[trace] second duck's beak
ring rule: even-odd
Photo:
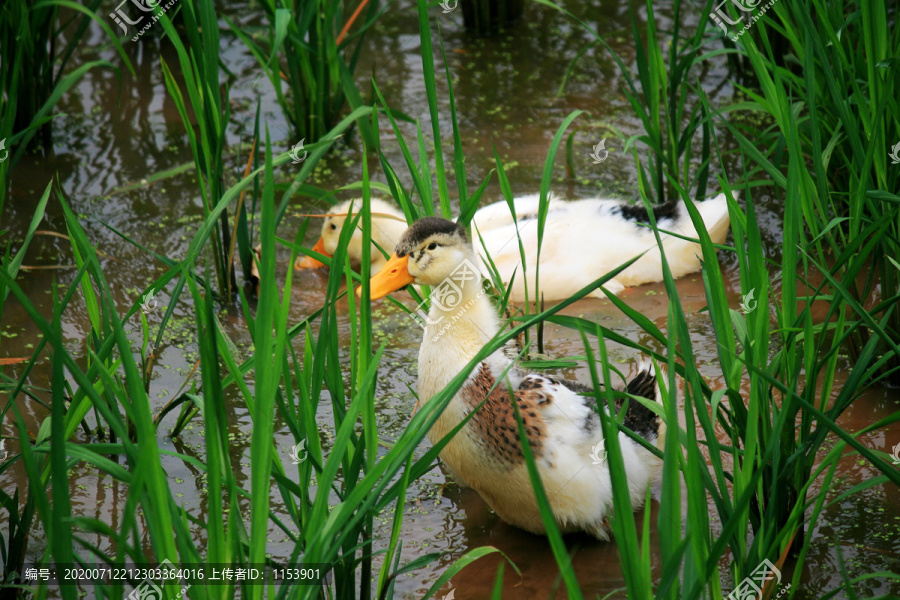
[[[306,269],[319,268],[325,266],[325,264],[316,259],[309,256],[304,256],[297,259],[294,266],[297,269]],[[321,236],[312,250],[326,256],[331,256],[325,249],[324,244],[324,240]]]
[[[399,258],[395,252],[378,273],[370,279],[370,298],[374,300],[384,297],[388,294],[414,282],[414,278],[409,272],[408,268],[409,254]],[[358,297],[361,294],[361,285],[356,289]]]

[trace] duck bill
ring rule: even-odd
[[[300,257],[296,260],[294,265],[296,269],[311,269],[324,267],[325,264],[316,259],[309,256],[303,256],[305,257]],[[312,250],[326,256],[331,256],[325,249],[324,244],[324,240],[321,236]]]
[[[399,258],[395,252],[378,273],[370,279],[370,297],[372,300],[381,298],[392,292],[400,289],[414,282],[414,278],[409,272],[408,268],[409,254]],[[357,289],[357,296],[361,295],[361,285]]]

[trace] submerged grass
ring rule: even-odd
[[[470,192],[452,83],[446,69],[454,150],[445,158],[431,18],[426,1],[417,3],[432,140],[416,122],[417,157],[375,82],[379,110],[361,105],[306,147],[312,154],[278,203],[275,171],[292,159],[275,153],[266,127],[256,127],[259,150],[244,177],[227,190],[221,177],[228,90],[219,96],[217,24],[211,3],[198,0],[184,5],[187,44],[178,39],[167,15],[159,16],[176,50],[188,100],[182,99],[176,70],[163,65],[166,83],[187,128],[204,205],[204,219],[184,258],[160,257],[167,270],[149,289],[172,288],[154,345],[142,314],[143,344],[127,339],[125,323],[139,314],[139,299],[121,316],[96,251],[60,189],[56,195],[79,268],[71,283],[54,299],[53,315],[42,315],[15,279],[27,247],[53,195],[47,186],[19,251],[6,251],[0,269],[0,310],[11,293],[43,334],[32,357],[13,378],[0,372],[0,386],[10,396],[2,411],[17,426],[21,451],[0,465],[1,471],[20,461],[28,475],[27,487],[0,496],[10,522],[1,540],[5,592],[13,595],[26,554],[40,556],[40,564],[145,562],[147,554],[176,564],[228,563],[235,566],[271,561],[266,545],[270,530],[280,530],[295,546],[279,565],[323,564],[331,571],[325,586],[191,585],[190,598],[392,598],[398,578],[439,558],[431,554],[408,560],[399,538],[409,486],[431,468],[449,437],[423,453],[416,452],[427,431],[465,380],[471,368],[506,342],[546,321],[577,330],[583,339],[592,381],[611,389],[608,340],[651,356],[669,376],[661,383],[667,429],[659,516],[659,557],[651,554],[647,513],[632,513],[619,446],[618,431],[632,435],[613,417],[611,392],[597,392],[598,410],[609,442],[616,513],[611,520],[629,598],[724,598],[728,586],[719,570],[724,558],[738,583],[765,559],[790,577],[792,597],[798,589],[811,536],[844,453],[855,453],[882,472],[846,494],[900,481],[884,454],[835,423],[866,388],[889,381],[900,370],[896,257],[900,205],[897,175],[870,142],[900,135],[890,73],[881,71],[900,47],[900,36],[876,8],[847,3],[843,11],[808,1],[803,8],[783,3],[755,24],[753,39],[729,51],[746,55],[760,86],[746,90],[753,100],[730,109],[766,111],[776,123],[755,144],[725,120],[700,91],[687,86],[696,63],[724,50],[706,50],[705,24],[685,40],[680,39],[678,2],[669,65],[659,50],[653,7],[648,3],[646,48],[636,18],[632,32],[640,48],[635,81],[623,63],[634,107],[647,134],[632,141],[646,144],[653,154],[647,166],[638,161],[642,201],[680,199],[687,206],[698,232],[709,317],[716,337],[723,389],[712,390],[699,372],[687,320],[666,260],[662,259],[669,309],[665,331],[613,295],[609,300],[666,350],[661,353],[588,320],[556,314],[603,284],[613,271],[558,305],[535,313],[529,304],[424,410],[419,410],[396,440],[380,440],[374,414],[383,347],[373,348],[372,315],[368,299],[372,190],[390,193],[410,220],[432,213],[450,217],[458,200],[460,222],[468,225],[485,192],[489,177]],[[311,252],[301,244],[305,225],[292,242],[276,237],[276,227],[316,162],[337,135],[361,119],[372,119],[371,137],[362,135],[365,158],[377,156],[388,184],[371,182],[368,160],[362,160],[361,213],[345,221],[321,308],[298,323],[288,323],[292,270],[281,285],[275,277],[278,246],[292,249],[290,265],[297,254]],[[198,380],[171,404],[202,416],[205,455],[200,459],[159,447],[149,396],[153,348],[182,298],[192,311],[200,357]],[[733,130],[749,176],[765,176],[783,193],[785,208],[781,263],[773,265],[764,249],[750,184],[741,185],[741,203],[723,176],[733,230],[733,246],[717,247],[710,241],[692,198],[705,195],[710,165],[724,162],[714,122]],[[228,209],[249,193],[248,206],[260,206],[259,231],[238,233],[262,246],[256,262],[261,281],[255,304],[240,291],[253,354],[242,356],[215,314],[232,289]],[[123,509],[115,524],[76,515],[68,502],[68,470],[82,462],[98,469],[126,489]],[[526,439],[520,435],[548,534],[569,598],[583,597],[568,547],[556,526]],[[208,496],[203,515],[177,502],[165,466],[170,460],[192,465],[208,478]],[[228,427],[232,402],[242,403],[252,421],[249,488],[236,478]],[[279,79],[275,49],[304,40],[296,14],[273,4],[270,53],[255,52],[271,78]],[[734,252],[744,291],[755,290],[757,309],[743,313],[730,308],[716,252]],[[546,218],[555,158],[578,111],[564,118],[551,143],[541,182],[540,231]],[[89,316],[84,356],[76,356],[61,337],[67,310],[83,310]],[[793,43],[802,74],[785,67],[764,43],[771,27]],[[396,133],[408,175],[401,176],[378,145],[379,118]],[[466,565],[498,550],[494,547],[468,549],[425,593],[431,597]],[[286,465],[284,449],[274,446],[275,421],[287,428],[309,458]],[[47,400],[46,420],[31,440],[20,403]],[[38,359],[49,353],[53,364],[50,395],[32,385],[29,378]],[[364,234],[361,273],[353,273],[345,247],[357,226]],[[856,366],[839,390],[834,384],[839,354],[852,347]],[[394,510],[388,539],[375,540],[375,516]],[[499,156],[495,165],[503,196],[512,205],[514,195]],[[329,404],[334,437],[326,442],[320,432],[323,404]],[[98,583],[97,597],[124,597],[124,585]],[[500,563],[493,598],[516,565]],[[350,319],[350,346],[342,349],[337,324]],[[855,580],[844,574],[842,587],[830,593],[852,596]],[[343,290],[343,281],[362,283],[362,300]],[[828,306],[826,319],[813,319],[813,303]],[[37,520],[46,538],[40,548],[32,535]],[[869,427],[866,432],[900,420],[900,412]],[[698,91],[699,103],[688,108],[687,90]],[[346,84],[346,66],[341,58],[336,80]],[[49,597],[47,585],[34,586],[34,597]],[[770,285],[770,270],[781,276],[781,289]],[[77,590],[63,585],[57,593],[71,599]],[[495,277],[502,309],[508,295]],[[679,425],[679,400],[684,404],[684,428]],[[189,108],[197,116],[197,131],[190,126]],[[81,432],[109,431],[103,439]]]

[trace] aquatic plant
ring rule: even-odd
[[[211,2],[198,1],[185,3],[182,8],[188,44],[184,44],[166,13],[157,11],[168,41],[176,48],[184,88],[188,94],[185,99],[175,72],[163,59],[162,64],[167,88],[181,116],[193,154],[201,198],[208,217],[224,193],[223,156],[226,129],[230,118],[227,84],[222,94],[219,76],[219,32],[215,10]],[[235,209],[237,217],[232,224],[227,207],[221,211],[210,248],[218,287],[215,291],[220,301],[230,302],[236,298],[237,284],[233,263],[235,245],[243,268],[245,280],[249,280],[252,260],[252,234],[242,194]],[[333,124],[329,122],[331,129],[323,130],[320,141],[307,144],[301,149],[294,149],[294,158],[302,150],[305,163],[275,212],[276,226],[281,220],[287,207],[287,200],[303,183],[324,153],[339,136],[369,112],[361,106]],[[255,124],[255,140],[260,138],[258,113]],[[251,147],[248,168],[253,162],[255,143]],[[278,20],[288,17],[285,8]]]
[[[712,121],[718,120],[738,139],[746,175],[741,187],[744,207],[736,201],[723,174],[718,183],[728,191],[735,246],[720,248],[737,255],[745,301],[741,311],[730,308],[713,244],[701,230],[708,312],[715,332],[725,389],[712,391],[700,376],[687,328],[687,318],[670,275],[665,280],[670,302],[666,332],[613,296],[609,299],[669,351],[656,359],[667,362],[673,390],[676,372],[684,379],[685,429],[678,430],[675,410],[667,404],[667,424],[679,433],[667,438],[665,472],[659,522],[663,575],[656,590],[651,589],[650,554],[632,542],[636,530],[630,511],[618,511],[613,523],[631,598],[723,596],[718,561],[730,553],[735,586],[764,562],[793,570],[791,594],[797,589],[811,529],[816,525],[839,459],[848,446],[884,474],[859,485],[854,492],[889,482],[900,486],[900,478],[881,452],[865,447],[835,421],[868,386],[887,383],[900,372],[897,325],[900,297],[895,263],[900,215],[898,174],[889,172],[882,149],[892,133],[899,138],[895,111],[880,109],[897,103],[892,78],[880,70],[900,48],[900,37],[887,31],[888,15],[861,2],[826,8],[818,2],[778,3],[733,50],[713,50],[700,54],[705,23],[685,42],[686,53],[677,52],[679,3],[668,66],[660,53],[652,4],[647,2],[646,51],[633,16],[640,87],[633,85],[628,67],[618,62],[629,84],[629,98],[648,132],[641,140],[652,149],[651,174],[636,157],[644,203],[670,185],[687,205],[700,232],[699,216],[693,206],[693,181],[686,176],[694,136],[702,129],[700,179],[714,160],[726,164]],[[683,130],[682,103],[672,92],[685,86],[689,71],[699,60],[727,51],[743,53],[750,62],[759,90],[744,88],[751,100],[727,109],[765,111],[775,124],[750,138],[723,118],[727,112],[712,105],[698,87],[700,102]],[[785,211],[780,264],[773,265],[762,247],[750,177],[766,176],[784,196]],[[549,319],[646,352],[652,351],[597,325],[568,317]],[[766,42],[769,28],[787,37],[802,72],[792,72]],[[855,362],[852,376],[840,387],[834,386],[838,356],[852,350]],[[714,538],[705,506],[708,494],[714,500],[723,532]],[[828,307],[824,322],[812,318],[815,301]],[[688,506],[682,507],[678,470],[682,470]],[[715,426],[724,428],[731,445],[718,442]],[[769,270],[777,273],[781,291],[772,288]],[[900,420],[900,411],[870,429]],[[822,446],[829,436],[840,440],[826,452]],[[668,128],[658,108],[665,97]],[[843,574],[847,592],[858,582]],[[705,445],[710,467],[698,448]],[[615,490],[624,504],[628,494]],[[763,39],[762,51],[752,40]],[[865,301],[880,290],[874,303]]]
[[[636,76],[626,65],[631,59],[623,59],[591,26],[548,0],[535,0],[539,3],[559,10],[578,23],[595,38],[594,42],[577,55],[567,67],[560,90],[577,67],[578,61],[590,47],[601,46],[613,57],[627,85],[626,95],[635,114],[641,122],[645,133],[632,136],[626,141],[625,150],[631,149],[636,158],[638,142],[650,151],[645,165],[651,200],[660,203],[678,198],[677,187],[689,190],[694,198],[705,198],[709,184],[712,123],[701,102],[695,99],[704,92],[695,81],[698,67],[724,50],[707,50],[707,21],[702,19],[688,36],[682,36],[682,2],[676,1],[672,6],[673,31],[665,33],[670,38],[668,61],[661,49],[653,3],[646,2],[646,32],[642,31],[637,10],[629,10],[632,26],[631,33],[635,51]],[[695,158],[698,132],[702,133],[699,159]]]
[[[53,111],[62,96],[90,70],[97,67],[117,68],[107,60],[88,61],[68,73],[67,66],[81,43],[91,21],[96,21],[109,37],[126,67],[134,74],[134,70],[121,45],[108,24],[96,13],[101,0],[79,4],[57,0],[7,0],[0,9],[0,121],[0,215],[2,215],[8,184],[9,171],[28,149],[39,145],[48,153],[51,147]]]
[[[899,86],[894,66],[900,46],[900,32],[892,25],[900,16],[897,5],[848,0],[834,3],[807,0],[799,3],[776,3],[753,25],[754,36],[742,36],[741,50],[757,82],[748,92],[750,99],[733,108],[765,114],[772,125],[748,138],[748,132],[736,125],[728,126],[760,176],[765,177],[798,203],[797,217],[809,232],[800,231],[809,244],[807,252],[799,256],[801,265],[825,272],[828,280],[822,293],[839,293],[854,312],[867,314],[870,322],[847,333],[847,348],[854,359],[860,358],[871,340],[880,362],[879,371],[893,387],[900,386],[900,353],[897,345],[887,340],[900,340],[900,312],[894,308],[893,298],[900,292],[900,269],[895,259],[900,255],[900,118]],[[769,41],[772,36],[786,39],[787,52],[781,52]]]
[[[343,3],[318,0],[308,2],[284,0],[264,0],[260,3],[269,21],[263,45],[232,24],[232,30],[249,48],[275,91],[281,109],[292,127],[296,142],[322,140],[341,118],[346,103],[352,110],[365,105],[353,77],[363,44],[365,33],[376,21],[381,12],[377,0],[361,0],[350,17],[344,20]],[[358,124],[365,140],[371,147],[373,139],[369,124],[361,119]]]

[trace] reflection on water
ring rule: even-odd
[[[163,272],[163,266],[142,250],[122,240],[108,225],[154,252],[180,259],[203,216],[192,169],[154,184],[141,184],[151,175],[193,161],[180,120],[163,84],[160,59],[177,66],[171,47],[150,37],[126,45],[138,77],[123,72],[121,81],[109,70],[93,70],[63,102],[51,155],[27,157],[17,166],[3,227],[22,232],[45,185],[56,175],[90,238],[103,253],[103,267],[121,313],[140,299],[140,293]],[[568,178],[560,158],[553,189],[565,197],[633,196],[638,183],[631,156],[622,153],[623,138],[642,131],[624,96],[624,83],[611,56],[598,46],[584,54],[561,97],[555,96],[567,64],[589,41],[589,36],[554,12],[530,3],[520,24],[488,41],[462,31],[460,14],[439,17],[457,103],[470,189],[491,174],[495,145],[518,196],[537,191],[552,133],[572,109],[588,111],[575,122],[575,172]],[[506,591],[520,598],[566,597],[547,541],[502,523],[475,493],[458,487],[437,467],[411,486],[401,535],[404,562],[428,553],[443,552],[441,560],[401,578],[396,585],[397,598],[418,598],[453,561],[471,548],[489,544],[501,550],[522,572],[506,568]],[[852,575],[900,568],[900,491],[881,484],[826,508],[812,543],[798,597],[816,597],[838,585],[839,555]],[[430,131],[413,1],[393,4],[368,37],[357,74],[364,90],[374,76],[389,105],[421,120],[423,130]],[[222,23],[222,61],[236,75],[231,82],[232,121],[227,131],[226,182],[239,179],[251,144],[257,99],[274,135],[276,151],[286,151],[294,143],[268,84],[258,85],[257,63]],[[414,403],[406,386],[415,384],[420,329],[397,308],[382,300],[374,310],[376,342],[388,341],[379,375],[378,435],[390,440],[408,423]],[[151,385],[151,400],[158,411],[183,383],[196,359],[190,306],[178,306]],[[566,540],[587,598],[625,589],[616,545],[572,535]],[[72,471],[72,504],[74,513],[117,525],[126,489],[96,470],[80,465]],[[688,312],[693,347],[713,388],[718,387],[717,354],[699,274],[676,282],[682,303]],[[633,59],[627,2],[563,3],[603,35],[628,65]],[[41,335],[12,296],[4,306],[0,357],[29,356]],[[193,514],[203,515],[207,499],[205,475],[183,460],[162,457],[178,502]],[[361,178],[361,147],[354,135],[329,155],[316,174],[316,184],[331,190]],[[898,393],[880,388],[868,391],[840,420],[845,429],[856,432],[897,410]],[[239,484],[248,488],[250,419],[240,398],[229,389],[232,458]],[[597,321],[661,352],[665,349],[639,332],[609,301],[589,299],[564,312]],[[441,592],[453,589],[458,599],[487,597],[501,556],[494,554],[465,568]],[[303,319],[321,305],[327,278],[319,271],[295,272],[290,323]],[[52,287],[71,284],[73,270],[25,270],[18,281],[45,315],[52,311]],[[667,299],[662,284],[627,290],[620,296],[665,331]],[[67,240],[39,234],[25,258],[26,266],[74,265]],[[205,459],[202,425],[198,419],[176,440],[164,435],[174,423],[174,413],[165,422],[158,440],[162,449]],[[770,257],[778,259],[780,217],[778,199],[760,195],[758,213]],[[89,321],[81,303],[75,301],[64,316],[64,337],[70,350],[83,357]],[[840,464],[831,499],[877,473],[871,466],[849,453]],[[545,329],[546,352],[553,357],[584,354],[578,334],[550,324]],[[724,60],[710,62],[702,76],[706,94],[723,102],[733,92]],[[251,342],[241,310],[227,310],[220,317],[236,346],[248,352]],[[900,427],[894,425],[859,437],[865,445],[887,451],[900,440]],[[290,239],[313,202],[295,197],[279,235]],[[734,307],[742,300],[734,257],[721,253],[719,260]],[[223,9],[244,29],[260,25],[258,10],[245,2]],[[48,413],[39,404],[22,400],[18,404],[32,435]],[[115,58],[97,29],[80,61]],[[392,130],[382,129],[385,154],[403,178],[403,161]],[[283,532],[271,528],[268,551],[275,557],[287,557],[294,548]],[[325,446],[332,436],[330,399],[323,394],[318,414]],[[452,140],[445,83],[438,84],[444,144]],[[858,584],[868,594],[900,593],[900,586],[877,579]],[[65,232],[60,208],[52,201],[41,229]],[[610,345],[611,357],[626,375],[635,365],[631,351]],[[26,485],[19,463],[0,477],[3,490]],[[29,384],[42,389],[51,378],[48,359],[33,368]],[[284,424],[275,420],[276,446],[287,455],[294,441]],[[594,144],[605,138],[610,157],[598,166],[588,158]],[[350,343],[350,324],[343,304],[338,323],[344,348]],[[156,328],[169,300],[164,290],[156,296],[161,306],[147,317]],[[29,547],[29,559],[40,557],[42,533],[38,528]],[[375,521],[382,543],[393,516],[389,512]],[[589,383],[586,368],[562,370],[561,375]],[[485,204],[501,197],[494,177],[485,192]],[[668,29],[670,7],[660,6],[660,31]],[[399,124],[406,140],[415,140],[415,127]],[[128,326],[134,341],[141,336],[136,316]],[[772,294],[780,291],[781,275],[772,273]],[[281,251],[279,277],[284,275],[289,253]],[[87,535],[87,541],[106,549],[109,541]],[[381,181],[380,164],[371,162],[369,171]],[[2,435],[16,437],[8,421],[3,424]],[[122,186],[137,183],[132,191],[111,193]],[[276,491],[272,497],[274,512],[281,515]],[[654,524],[658,504],[647,507]],[[311,245],[318,233],[310,230],[306,242]],[[655,526],[649,533],[656,554]],[[842,379],[853,365],[842,364]],[[688,16],[688,26],[704,16]]]

